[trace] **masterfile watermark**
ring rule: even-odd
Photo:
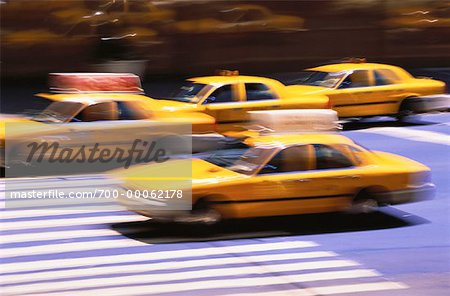
[[[29,151],[26,161],[28,163],[41,163],[44,161],[51,163],[89,163],[91,164],[96,162],[105,163],[114,161],[118,163],[123,163],[123,168],[128,169],[132,163],[154,162],[161,163],[166,161],[170,158],[165,148],[157,148],[157,142],[153,141],[149,142],[141,139],[135,139],[129,149],[125,149],[118,147],[113,147],[105,146],[100,143],[95,143],[90,146],[84,144],[78,147],[62,147],[60,143],[55,141],[51,142],[32,142],[26,145]]]
[[[118,121],[79,123],[40,123],[24,121],[19,123],[7,122],[5,126],[5,140],[2,152],[2,161],[4,169],[4,173],[7,178],[27,177],[61,176],[85,174],[96,174],[121,169],[127,171],[136,164],[152,163],[160,164],[172,159],[177,155],[192,155],[192,125],[188,123],[161,123],[142,120],[144,121]]]

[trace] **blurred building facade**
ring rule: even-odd
[[[442,67],[450,64],[450,2],[438,0],[308,0],[241,1],[163,0],[154,1],[138,0],[3,0],[1,6],[1,59],[3,76],[22,76],[43,75],[55,71],[89,71],[101,65],[112,63],[137,63],[144,68],[146,74],[197,74],[210,73],[219,68],[239,69],[250,73],[296,71],[308,66],[323,63],[350,56],[365,57],[369,60],[398,64],[411,67],[431,66]]]

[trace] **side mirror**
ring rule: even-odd
[[[210,97],[206,98],[202,104],[209,104],[215,101],[216,99],[216,97],[212,96],[208,96]]]

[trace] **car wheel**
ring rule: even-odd
[[[378,202],[369,192],[365,191],[361,191],[354,199],[351,205],[349,212],[353,214],[365,214],[374,212],[378,210],[378,206],[379,206]]]
[[[178,218],[176,222],[186,223],[197,224],[209,226],[215,225],[219,223],[222,219],[221,214],[209,205],[206,201],[201,200],[194,205],[190,215]]]
[[[400,106],[399,110],[396,116],[397,120],[401,122],[405,121],[408,117],[415,114],[414,109],[413,98],[408,98],[404,99]]]

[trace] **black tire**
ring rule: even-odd
[[[378,210],[379,204],[376,198],[367,190],[361,190],[355,197],[352,202],[351,208],[350,208],[349,212],[353,214],[366,214],[374,212]]]
[[[415,114],[414,109],[415,111],[414,104],[414,98],[407,98],[403,100],[399,108],[398,112],[396,116],[397,120],[401,122],[405,121],[408,117]]]
[[[193,207],[192,214],[193,216],[197,216],[199,219],[199,223],[203,225],[211,226],[216,225],[222,220],[221,214],[212,207],[210,206],[206,200],[200,200],[200,201],[196,203]]]
[[[199,226],[204,227],[209,227],[214,226],[218,224],[223,220],[221,214],[208,204],[206,200],[202,199],[195,204],[194,204],[192,209],[189,215],[183,217],[177,218],[176,222]]]

